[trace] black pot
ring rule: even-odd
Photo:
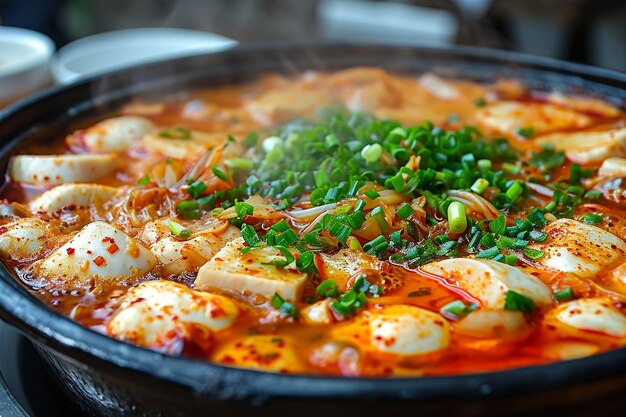
[[[219,417],[249,413],[259,416],[332,414],[339,415],[421,415],[451,413],[455,415],[552,414],[556,409],[573,415],[591,405],[599,416],[615,409],[606,407],[626,389],[626,348],[583,359],[500,372],[444,377],[392,379],[367,378],[355,379],[274,374],[231,368],[194,360],[167,356],[111,339],[83,327],[47,308],[25,289],[5,266],[0,268],[0,317],[17,328],[32,340],[59,382],[76,404],[91,415],[110,416],[137,415],[166,416],[214,415]],[[303,45],[284,44],[242,47],[216,54],[191,57],[141,66],[90,79],[71,86],[56,88],[24,101],[0,113],[0,169],[5,170],[11,154],[27,142],[43,141],[66,134],[76,125],[104,116],[132,98],[156,98],[184,90],[248,80],[265,71],[278,71],[292,75],[307,69],[333,70],[356,65],[381,66],[397,72],[417,73],[429,70],[443,75],[487,82],[502,77],[518,79],[534,90],[552,90],[603,97],[624,109],[626,101],[626,76],[614,72],[546,59],[472,48],[438,49],[415,47],[326,44]]]

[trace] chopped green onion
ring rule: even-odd
[[[178,212],[183,218],[190,219],[197,219],[201,217],[202,213],[199,207],[199,203],[193,199],[189,201],[183,201],[179,202],[176,206]]]
[[[513,202],[515,202],[522,194],[524,190],[520,183],[516,181],[508,188],[506,192],[506,196]]]
[[[262,245],[261,240],[253,227],[249,225],[244,223],[241,229],[241,235],[245,242],[249,247],[258,247]]]
[[[492,220],[489,226],[490,231],[495,234],[498,235],[502,235],[505,233],[506,229],[506,219],[504,215],[500,215],[493,220]]]
[[[402,219],[407,219],[414,214],[414,210],[413,209],[409,204],[405,203],[396,211],[396,215]]]
[[[337,239],[345,244],[352,231],[351,227],[343,224],[338,221],[333,221],[327,229],[329,233],[337,238]]]
[[[555,292],[554,295],[557,301],[560,302],[568,301],[574,299],[575,297],[574,293],[571,287],[567,287],[563,289]]]
[[[477,161],[478,168],[483,170],[487,169],[491,169],[492,165],[492,164],[491,160],[485,159],[481,159]]]
[[[602,192],[597,190],[590,190],[585,193],[584,198],[591,200],[597,200],[602,196]]]
[[[257,133],[255,132],[251,132],[244,138],[243,143],[245,147],[250,148],[254,146],[258,143],[259,138]]]
[[[197,180],[188,185],[186,191],[191,197],[195,198],[199,198],[202,194],[207,188],[207,186],[204,182],[200,180]]]
[[[335,281],[331,280],[324,280],[317,286],[316,291],[317,295],[321,297],[334,297],[339,295],[339,290],[337,285]]]
[[[175,237],[180,240],[186,240],[190,238],[192,233],[191,232],[191,231],[178,223],[171,220],[167,220],[169,221],[167,223],[170,230]]]
[[[248,171],[252,169],[254,165],[252,161],[242,158],[232,158],[225,160],[225,164],[230,168],[235,170]]]
[[[474,100],[475,107],[484,107],[487,103],[484,97],[479,97]]]
[[[506,172],[510,174],[515,175],[519,174],[521,172],[521,168],[519,165],[508,163],[507,164],[506,162],[502,164],[502,169]]]
[[[521,294],[510,290],[506,292],[504,310],[520,311],[526,314],[532,313],[535,309],[535,304],[533,299]]]
[[[531,248],[525,248],[524,247],[523,252],[525,256],[532,260],[537,260],[544,256],[544,252],[542,251],[537,249]]]
[[[290,303],[285,300],[276,292],[272,298],[271,303],[272,307],[294,318],[298,316],[298,311],[294,304]]]
[[[482,178],[478,178],[471,187],[470,189],[474,192],[478,194],[482,194],[486,189],[489,185],[488,181]]]
[[[370,215],[376,222],[380,228],[383,233],[386,233],[389,229],[389,225],[386,219],[385,218],[384,212],[381,206],[379,206],[375,208],[370,212]]]
[[[309,272],[315,268],[314,258],[314,254],[310,251],[306,251],[301,253],[298,257],[296,261],[296,266],[299,271],[305,273]]]
[[[547,239],[548,235],[548,234],[543,232],[532,230],[534,231],[530,231],[529,235],[530,239],[536,242],[543,242]]]
[[[581,216],[581,220],[586,223],[592,225],[598,224],[602,223],[604,215],[600,213],[595,213],[587,212],[589,213],[585,213]]]
[[[369,163],[373,163],[377,161],[381,158],[382,152],[382,148],[380,144],[375,143],[370,145],[366,145],[361,151],[361,156]]]
[[[273,246],[273,248],[279,251],[286,259],[275,259],[265,264],[273,265],[279,268],[282,268],[294,262],[295,258],[291,253],[285,246]]]
[[[146,175],[137,181],[137,185],[142,186],[148,185],[151,181],[150,177],[146,174]]]
[[[448,207],[447,211],[449,227],[450,232],[456,234],[461,234],[466,230],[467,226],[467,219],[466,215],[465,206],[461,203],[457,201],[453,201]]]
[[[445,317],[452,320],[458,320],[466,316],[479,307],[475,304],[470,304],[469,306],[459,300],[456,300],[445,305],[440,309],[440,313]]]
[[[213,166],[212,168],[212,172],[219,178],[223,180],[227,180],[228,178],[228,174],[223,171],[216,166]]]
[[[358,199],[356,203],[354,209],[355,213],[357,211],[362,211],[366,205],[366,203],[362,200]]]
[[[497,247],[492,247],[492,248],[487,249],[480,252],[476,254],[476,258],[491,259],[495,258],[495,257],[501,253]]]
[[[363,249],[359,241],[356,237],[352,236],[350,236],[347,241],[347,244],[350,249],[357,251],[363,251]]]
[[[534,128],[530,127],[522,127],[515,130],[517,135],[525,138],[529,138],[535,135],[535,133]]]
[[[370,189],[365,192],[364,195],[368,197],[369,199],[374,200],[380,197],[380,194],[374,190]]]
[[[299,241],[299,239],[296,233],[293,229],[288,229],[275,237],[275,241],[277,246],[288,247],[293,244]]]
[[[164,129],[159,132],[159,136],[166,138],[173,139],[191,139],[191,132],[189,129],[180,127],[175,127],[168,129]]]

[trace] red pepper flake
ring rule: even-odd
[[[109,246],[108,251],[109,253],[113,254],[119,250],[119,247],[115,244],[117,243],[113,243]]]
[[[8,232],[9,229],[7,227],[3,226],[1,227],[0,228],[0,235],[5,233]]]
[[[102,240],[103,243],[107,243],[108,242],[113,244],[114,242],[115,244],[115,240],[111,237],[104,237]]]
[[[101,266],[105,264],[105,259],[101,256],[97,256],[93,261],[97,266]]]
[[[67,247],[67,251],[66,249],[68,255],[71,255],[75,253],[75,249],[70,247],[68,249]]]

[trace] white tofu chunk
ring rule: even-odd
[[[432,73],[426,73],[418,78],[419,84],[427,90],[431,94],[437,98],[444,100],[453,100],[459,98],[460,94],[459,92],[451,83]]]
[[[557,341],[543,348],[542,353],[547,357],[554,360],[568,360],[581,358],[593,355],[599,352],[599,347],[594,344],[584,342],[570,341]]]
[[[587,97],[567,95],[557,92],[553,92],[547,96],[548,101],[551,103],[560,105],[579,111],[586,113],[592,113],[606,117],[612,118],[620,115],[620,110],[612,105],[603,100]]]
[[[0,236],[0,256],[5,259],[24,260],[33,257],[48,247],[51,241],[59,239],[58,232],[55,232],[50,225],[37,217],[19,219],[14,222],[6,224],[0,227],[4,231]]]
[[[393,305],[366,312],[369,317],[370,342],[378,351],[405,356],[426,354],[446,349],[450,342],[450,334],[448,322],[441,316],[430,311],[413,306],[403,305]]]
[[[484,307],[494,309],[502,309],[505,304],[506,292],[512,291],[531,298],[537,306],[547,306],[553,303],[551,291],[541,280],[513,266],[491,260],[468,258],[453,258],[430,263],[421,267],[425,271],[435,275],[454,279],[458,285],[480,301]]]
[[[126,150],[132,142],[139,139],[154,128],[153,122],[143,117],[133,116],[122,116],[104,120],[84,130],[77,131],[73,133],[66,138],[66,142],[70,146],[96,153],[107,152],[117,152]]]
[[[112,172],[116,169],[117,162],[114,154],[86,154],[84,155],[49,155],[45,156],[31,155],[22,155],[14,156],[11,161],[10,176],[13,181],[35,185],[55,185],[67,183],[94,181]]]
[[[280,335],[281,336],[267,335],[254,335],[252,336],[244,336],[230,341],[225,344],[218,347],[212,356],[211,360],[222,365],[255,369],[266,371],[286,373],[287,372],[301,372],[305,370],[305,367],[297,352],[295,341],[291,337]]]
[[[155,255],[164,268],[163,272],[167,274],[179,274],[185,272],[194,272],[203,265],[223,247],[229,242],[240,236],[239,230],[231,225],[226,231],[217,235],[209,233],[197,235],[188,240],[182,241],[170,236],[160,239],[150,247],[150,251]]]
[[[532,244],[528,246],[545,252],[544,256],[538,259],[538,263],[551,270],[573,273],[582,278],[592,277],[626,253],[626,243],[614,235],[600,228],[574,220],[562,218],[548,224],[544,230],[550,236],[545,242]]]
[[[247,292],[262,295],[270,299],[276,292],[287,301],[294,302],[301,294],[307,275],[298,271],[295,267],[295,262],[283,268],[267,264],[275,260],[284,260],[284,256],[277,250],[270,247],[254,249],[244,254],[239,250],[244,247],[243,237],[229,243],[223,248],[208,262],[199,269],[195,284],[196,288],[203,289],[217,288],[237,292]]]
[[[131,283],[142,277],[156,265],[157,261],[154,255],[135,240],[116,228],[104,222],[93,222],[82,228],[72,239],[42,260],[35,262],[32,266],[33,275],[51,283],[78,286],[86,286],[93,283],[97,285],[127,282]]]
[[[324,325],[331,324],[334,320],[329,306],[331,302],[331,299],[326,299],[317,302],[308,306],[301,311],[301,315],[305,323],[315,325],[319,324]]]
[[[487,129],[510,136],[514,136],[517,129],[532,127],[536,134],[540,134],[570,129],[583,128],[591,124],[592,120],[588,117],[580,113],[554,105],[534,103],[506,102],[496,103],[482,108],[477,112],[476,117],[480,124]]]
[[[211,349],[213,344],[212,332],[219,332],[232,326],[238,318],[239,309],[235,303],[226,297],[214,294],[192,290],[184,285],[164,280],[144,282],[128,291],[119,309],[107,324],[107,333],[115,338],[161,351],[179,354],[185,342],[189,341],[207,351]]]
[[[626,128],[620,128],[602,131],[567,132],[550,134],[542,136],[536,139],[537,143],[544,145],[549,144],[554,145],[555,149],[565,152],[566,155],[571,161],[584,164],[589,163],[599,163],[610,157],[621,157],[626,156]]]
[[[100,205],[111,199],[117,191],[117,188],[113,187],[95,184],[64,184],[53,188],[45,192],[40,196],[29,203],[29,208],[34,212],[39,212],[54,213],[68,206],[87,207],[92,204]]]
[[[454,332],[463,335],[483,339],[493,339],[491,338],[505,339],[517,336],[523,334],[529,327],[528,323],[523,313],[518,311],[481,309],[471,313],[464,318],[454,324]]]
[[[598,176],[602,177],[613,178],[626,178],[626,159],[617,157],[611,157],[604,160],[598,171]]]
[[[228,135],[225,133],[208,133],[196,131],[191,131],[188,138],[164,137],[157,132],[153,132],[145,135],[138,144],[140,148],[149,152],[152,154],[179,159],[192,159],[204,153],[211,147],[220,146],[226,142]]]
[[[586,298],[571,301],[560,305],[547,314],[544,320],[546,324],[552,324],[558,327],[563,325],[571,331],[572,329],[587,332],[594,332],[621,338],[626,336],[626,317],[606,300],[601,298]],[[579,331],[571,335],[583,336]]]

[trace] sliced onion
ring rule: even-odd
[[[458,190],[449,190],[447,193],[453,200],[461,202],[471,209],[484,215],[486,219],[493,219],[500,215],[499,210],[483,197],[470,192]]]
[[[547,187],[540,184],[529,182],[525,184],[532,190],[541,195],[549,197],[552,197],[554,192],[553,190]]]

